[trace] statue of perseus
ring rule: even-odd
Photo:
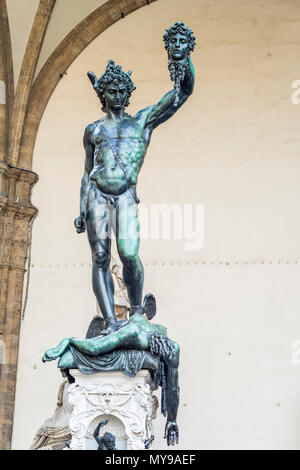
[[[167,418],[164,435],[168,445],[178,444],[179,432],[176,420],[179,402],[178,372],[180,348],[178,344],[170,339],[164,326],[150,322],[156,311],[156,303],[153,294],[147,294],[143,301],[144,270],[138,254],[140,239],[139,235],[138,200],[136,189],[139,172],[143,163],[153,130],[172,116],[185,102],[192,93],[194,86],[194,71],[190,55],[195,45],[195,39],[190,28],[177,21],[164,34],[165,47],[168,53],[168,67],[175,86],[157,104],[141,110],[133,117],[124,112],[135,86],[131,79],[131,72],[125,72],[110,59],[103,75],[98,79],[92,71],[87,73],[101,102],[105,117],[87,126],[84,133],[85,169],[81,184],[80,199],[80,214],[74,221],[78,234],[86,230],[92,253],[92,274],[93,290],[103,317],[95,317],[91,323],[85,339],[66,337],[54,348],[48,349],[43,356],[43,362],[59,359],[58,366],[69,381],[74,381],[71,375],[72,369],[78,369],[83,375],[98,372],[120,371],[133,378],[140,369],[148,369],[154,386],[162,388],[161,410]],[[111,230],[115,233],[119,257],[123,265],[123,279],[127,290],[129,303],[129,319],[117,320],[114,297],[114,284],[110,270],[111,248]],[[103,438],[98,438],[100,428],[105,424],[100,422],[93,436],[103,445]],[[153,439],[152,435],[144,444],[147,449]],[[114,447],[115,443],[112,439],[109,445]]]
[[[175,88],[166,94],[156,105],[150,106],[140,111],[133,117],[124,112],[129,103],[129,98],[136,87],[131,79],[131,72],[127,73],[110,59],[103,75],[98,80],[93,72],[87,73],[101,102],[105,117],[87,126],[84,133],[85,168],[81,183],[80,200],[80,214],[74,222],[78,234],[86,230],[92,253],[92,276],[93,290],[106,324],[106,334],[112,333],[122,327],[126,321],[117,321],[115,311],[113,282],[109,268],[111,253],[111,229],[115,231],[118,254],[123,265],[123,277],[127,288],[130,305],[130,315],[152,311],[151,317],[155,308],[155,298],[149,293],[142,303],[144,276],[143,266],[138,254],[140,239],[139,235],[138,200],[136,189],[138,175],[143,163],[153,130],[172,116],[185,102],[192,93],[194,85],[194,71],[190,56],[195,44],[195,39],[191,30],[182,23],[175,23],[172,27],[168,28],[164,36],[165,47],[168,52],[168,65]]]

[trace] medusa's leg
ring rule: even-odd
[[[44,363],[45,362],[54,360],[61,356],[67,349],[70,343],[70,338],[64,338],[55,348],[51,348],[46,351],[42,359]]]
[[[67,369],[74,368],[76,367],[73,356],[70,350],[66,350],[68,351],[64,352],[60,359],[58,363],[58,367],[61,369]]]
[[[117,331],[106,336],[99,336],[94,338],[88,339],[81,339],[71,338],[69,343],[82,353],[94,356],[107,353],[121,348],[135,349],[143,349],[139,344],[138,336],[136,331],[135,326],[128,323]]]

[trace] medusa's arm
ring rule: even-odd
[[[173,341],[173,345],[175,346],[175,354],[171,360],[164,360],[165,367],[166,373],[166,396],[167,418],[167,422],[165,428],[165,433],[164,438],[166,438],[168,446],[178,444],[179,440],[179,432],[178,427],[176,422],[179,403],[179,392],[178,377],[179,355],[179,345]]]

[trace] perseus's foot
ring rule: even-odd
[[[143,304],[142,307],[143,312],[146,314],[147,318],[149,321],[153,319],[156,314],[156,300],[153,294],[149,293],[144,298]]]
[[[106,336],[108,335],[116,332],[121,328],[128,324],[128,320],[115,320],[114,322],[110,323],[106,329],[101,331],[101,335]]]

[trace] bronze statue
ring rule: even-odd
[[[180,349],[178,344],[166,337],[166,328],[161,325],[150,323],[143,315],[135,314],[130,318],[128,323],[117,331],[108,335],[101,335],[94,338],[87,339],[65,338],[54,348],[48,349],[43,356],[43,363],[59,358],[58,366],[63,372],[73,368],[78,368],[85,373],[91,373],[92,369],[88,372],[87,367],[91,367],[95,370],[119,370],[118,355],[114,356],[107,355],[124,351],[136,355],[136,362],[140,363],[138,369],[136,365],[135,374],[140,367],[151,370],[157,368],[157,360],[162,361],[165,371],[165,377],[166,385],[165,396],[162,400],[162,413],[168,417],[165,429],[165,435],[168,445],[173,445],[178,442],[178,427],[176,421],[179,402],[178,370]],[[142,352],[139,358],[135,353]],[[111,364],[116,361],[116,366]],[[109,365],[105,367],[107,361]]]
[[[42,358],[44,362],[59,359],[58,366],[71,381],[69,369],[76,368],[86,374],[104,370],[122,370],[125,374],[133,376],[142,368],[148,369],[153,376],[159,377],[157,384],[162,386],[162,411],[167,418],[164,434],[169,446],[179,442],[178,426],[176,422],[179,399],[178,372],[179,360],[179,345],[168,338],[166,328],[161,325],[149,323],[156,311],[156,303],[152,294],[146,295],[142,304],[144,273],[142,264],[138,255],[139,237],[138,200],[136,190],[138,175],[143,163],[153,130],[172,116],[184,103],[193,92],[194,82],[194,71],[190,56],[195,44],[193,33],[186,25],[177,22],[165,31],[164,40],[168,55],[171,78],[174,82],[174,89],[166,94],[157,104],[141,110],[133,118],[124,111],[135,88],[130,76],[131,72],[126,73],[110,59],[103,75],[99,79],[90,71],[88,75],[99,98],[107,116],[85,127],[84,144],[86,154],[84,174],[82,178],[80,198],[80,214],[74,222],[78,234],[86,230],[91,248],[93,265],[92,271],[93,289],[104,319],[94,318],[85,339],[65,338],[57,347],[47,350]],[[127,289],[130,306],[130,320],[116,320],[113,281],[109,268],[111,253],[111,229],[115,232],[118,252],[123,266],[123,278]],[[95,429],[95,436],[103,423]],[[145,442],[146,447],[150,444],[150,440]]]
[[[96,441],[98,445],[98,450],[117,450],[115,446],[115,436],[109,432],[105,432],[104,436],[102,437],[99,436],[100,429],[106,425],[109,421],[108,419],[107,419],[102,422],[99,422],[99,423],[95,429],[93,436]]]
[[[101,102],[105,117],[87,126],[84,133],[85,169],[81,184],[80,201],[80,214],[74,222],[78,233],[84,232],[86,228],[92,254],[92,274],[93,290],[106,324],[106,334],[112,333],[125,324],[126,320],[117,321],[115,313],[113,280],[109,269],[111,242],[111,229],[115,232],[119,256],[123,266],[123,276],[126,286],[130,303],[130,314],[147,312],[155,309],[155,301],[151,294],[142,302],[144,275],[143,266],[138,254],[140,240],[139,236],[138,199],[136,191],[138,176],[143,163],[153,130],[172,116],[185,102],[192,93],[194,85],[194,71],[189,53],[194,49],[195,39],[190,29],[182,23],[176,23],[167,30],[164,36],[165,47],[168,51],[169,67],[172,79],[175,83],[175,89],[167,93],[156,105],[150,106],[140,111],[134,117],[124,112],[129,103],[129,98],[136,87],[131,79],[131,72],[125,73],[120,66],[109,60],[105,72],[98,80],[92,71],[88,75]]]

